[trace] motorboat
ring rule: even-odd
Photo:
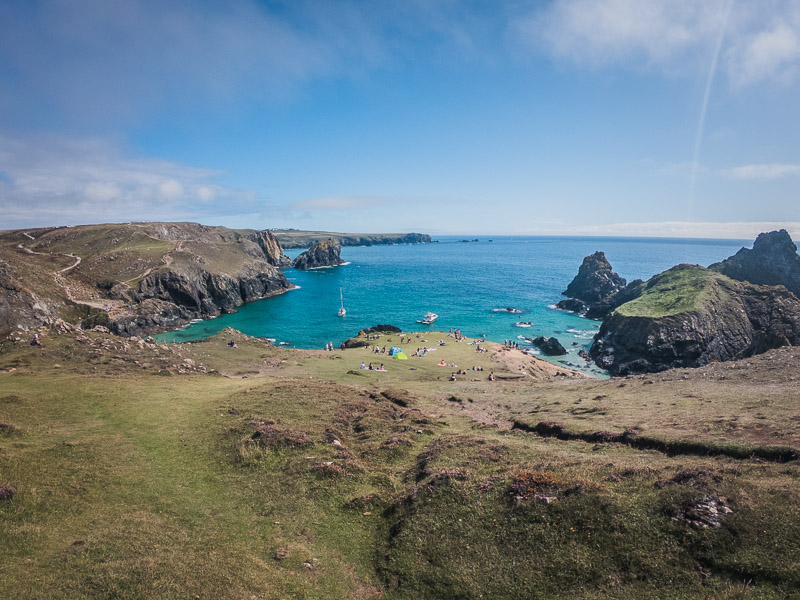
[[[428,325],[432,324],[438,317],[438,315],[432,312],[427,312],[423,319],[421,320],[417,320],[417,323]]]
[[[520,309],[515,308],[511,307],[504,307],[502,308],[496,308],[492,309],[492,312],[498,312],[513,314],[521,314],[523,311]]]
[[[346,314],[346,310],[343,304],[343,299],[342,290],[340,287],[340,294],[341,306],[337,313],[339,317],[344,317]]]
[[[524,328],[528,328],[532,326],[532,322],[516,322],[514,325],[517,327]]]

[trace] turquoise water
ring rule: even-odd
[[[646,278],[682,262],[705,265],[726,258],[748,243],[734,240],[681,240],[614,238],[516,237],[480,237],[477,243],[459,243],[459,238],[442,236],[437,244],[359,247],[343,247],[342,258],[351,264],[333,268],[308,271],[285,270],[286,277],[300,288],[278,296],[245,305],[236,313],[192,324],[185,329],[159,335],[160,340],[177,342],[206,338],[229,326],[253,336],[273,338],[299,348],[321,348],[330,341],[337,345],[360,330],[376,324],[394,324],[405,331],[461,329],[469,337],[485,336],[492,341],[514,340],[527,347],[517,336],[556,336],[570,352],[566,357],[547,358],[553,362],[572,365],[590,372],[592,368],[576,355],[579,349],[588,347],[600,323],[552,308],[576,273],[584,256],[602,249],[615,271],[628,280]],[[415,323],[429,310],[440,315],[433,327]],[[524,310],[522,314],[493,313],[491,309],[509,306]],[[340,287],[344,295],[347,317],[338,317]],[[516,321],[531,321],[534,326],[524,329],[513,326]],[[293,258],[300,250],[286,252]]]

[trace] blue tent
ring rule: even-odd
[[[393,356],[402,352],[402,348],[395,346],[394,346],[389,349],[388,356]]]

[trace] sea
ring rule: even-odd
[[[497,342],[511,342],[540,358],[600,377],[608,374],[578,356],[580,349],[588,349],[601,323],[554,308],[586,255],[603,250],[613,269],[628,281],[648,278],[679,263],[710,265],[753,243],[744,240],[587,237],[439,236],[430,244],[343,247],[341,254],[347,265],[304,271],[285,269],[284,274],[297,288],[286,293],[243,305],[237,312],[195,322],[179,330],[157,335],[162,342],[182,342],[206,338],[229,326],[248,335],[272,339],[277,344],[304,349],[321,349],[331,341],[335,347],[364,328],[380,324],[392,324],[406,331],[431,331],[428,341],[435,344],[445,332],[458,329],[466,336]],[[527,340],[541,335],[558,338],[569,353],[561,357],[545,357]],[[428,311],[440,315],[433,325],[418,324]],[[338,317],[341,292],[347,316]],[[523,311],[517,314],[496,311],[508,307]],[[531,322],[530,328],[517,327],[517,322]],[[302,250],[285,252],[292,259]]]

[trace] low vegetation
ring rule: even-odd
[[[24,340],[3,342],[0,354],[0,586],[2,597],[226,598],[788,598],[800,588],[800,437],[795,376],[800,349],[786,347],[749,360],[625,379],[590,380],[493,344],[485,354],[447,337],[445,347],[417,336],[401,345],[410,357],[418,346],[436,346],[434,353],[401,361],[361,348],[330,352],[287,351],[231,331],[199,343],[167,346],[90,332],[49,333],[38,348]],[[742,452],[669,452],[628,442],[639,438],[749,450]],[[778,446],[795,453],[775,460],[754,451]],[[389,346],[400,342],[396,333],[369,342]],[[386,373],[359,368],[369,361],[386,364]],[[468,372],[449,381],[452,370]]]

